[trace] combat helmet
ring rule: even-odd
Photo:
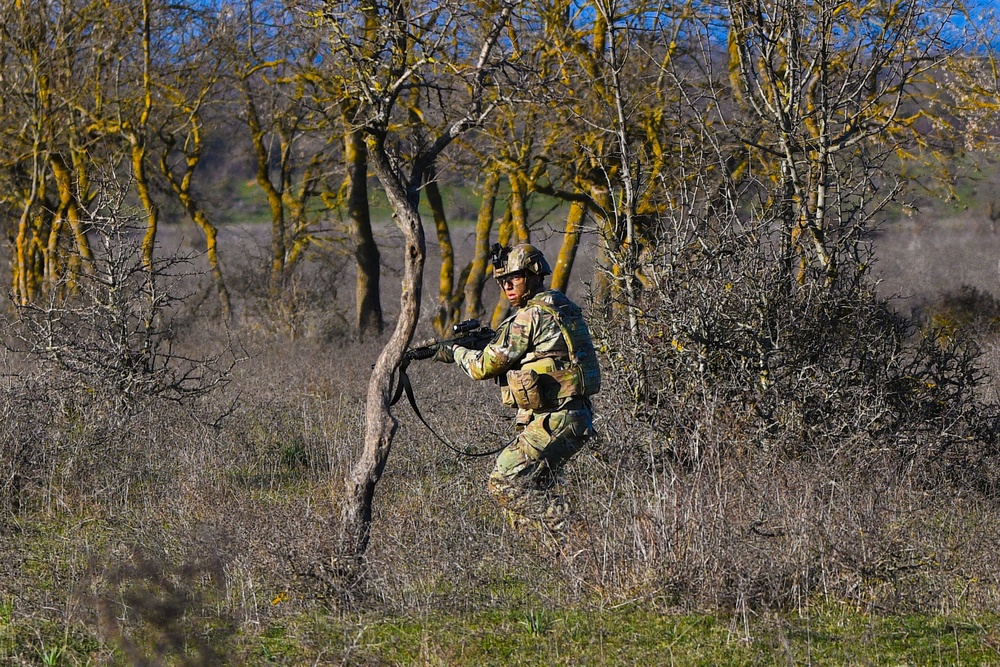
[[[542,252],[532,245],[526,243],[507,248],[495,243],[491,250],[490,259],[494,269],[494,278],[499,278],[517,272],[529,272],[541,277],[551,274],[551,270]]]

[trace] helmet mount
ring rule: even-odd
[[[551,274],[551,270],[542,252],[531,244],[523,243],[508,248],[496,243],[491,248],[490,260],[494,269],[494,277],[498,278],[518,272],[535,275],[541,277]]]
[[[503,246],[498,242],[493,244],[490,253],[490,259],[495,273],[502,270],[510,249]]]

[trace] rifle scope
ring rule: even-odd
[[[455,335],[459,335],[471,332],[481,327],[480,322],[476,319],[470,319],[454,324],[452,328]]]

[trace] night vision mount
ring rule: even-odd
[[[505,247],[498,243],[494,243],[490,252],[490,260],[495,270],[499,271],[503,269],[510,251],[510,248]]]

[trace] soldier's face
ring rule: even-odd
[[[513,307],[521,307],[527,303],[537,286],[537,281],[535,276],[528,276],[521,272],[517,272],[498,279],[498,284]]]

